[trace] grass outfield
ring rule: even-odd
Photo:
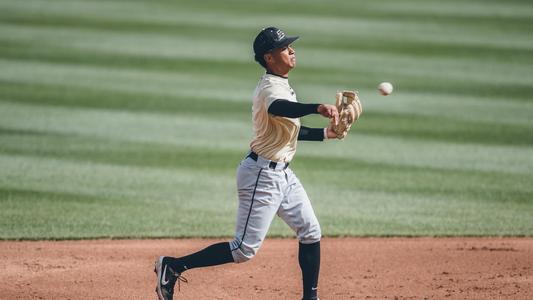
[[[302,37],[295,45],[299,65],[291,74],[291,83],[302,102],[332,102],[336,90],[358,88],[366,112],[345,141],[301,142],[292,166],[309,193],[325,235],[387,236],[396,235],[504,235],[533,236],[533,21],[533,4],[529,1],[292,1],[270,1],[268,7],[251,1],[0,1],[0,239],[47,239],[109,237],[201,237],[232,236],[237,203],[235,172],[239,160],[245,155],[251,135],[250,96],[263,70],[252,61],[251,43],[260,28],[273,24]],[[380,81],[392,81],[396,89],[391,97],[379,97],[375,89]],[[292,236],[288,227],[276,218],[269,235]],[[302,119],[306,126],[326,126],[326,121],[315,116]]]

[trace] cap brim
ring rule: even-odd
[[[299,38],[299,36],[290,36],[292,37],[287,37],[277,43],[273,49],[279,48],[287,46],[291,44]]]

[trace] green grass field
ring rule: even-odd
[[[365,112],[346,140],[321,143],[301,142],[292,167],[308,190],[325,235],[383,236],[500,235],[533,236],[533,3],[529,1],[413,1],[269,1],[269,6],[251,1],[80,1],[68,0],[46,1],[0,1],[0,239],[69,239],[103,237],[228,237],[233,234],[236,208],[235,170],[251,139],[251,94],[263,70],[252,61],[251,42],[261,28],[272,24],[302,38],[295,43],[299,66],[291,73],[291,83],[302,102],[333,102],[337,89],[359,89]],[[394,82],[395,90],[391,97],[378,96],[375,86],[382,81]],[[277,219],[271,226],[270,236],[292,236],[290,229]],[[327,121],[314,116],[302,119],[306,126],[325,126]]]

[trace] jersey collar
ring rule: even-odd
[[[266,75],[267,74],[281,78],[286,79],[288,79],[288,77],[283,76],[272,73],[268,71],[266,71]]]

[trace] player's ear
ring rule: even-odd
[[[264,54],[264,59],[266,63],[270,63],[268,62],[272,63],[274,59],[272,53],[269,52],[269,53]]]

